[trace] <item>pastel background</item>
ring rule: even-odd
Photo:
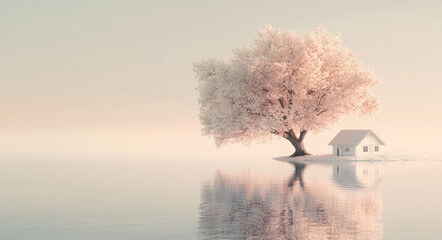
[[[307,135],[306,149],[315,154],[331,152],[327,144],[340,129],[373,129],[388,145],[389,152],[400,154],[412,154],[441,160],[440,144],[442,113],[441,78],[442,32],[441,1],[189,1],[2,1],[0,8],[0,157],[59,158],[79,158],[102,157],[107,158],[140,157],[152,160],[174,159],[178,160],[252,156],[278,156],[291,154],[293,150],[289,143],[282,139],[277,139],[265,145],[230,145],[217,150],[211,139],[200,135],[200,128],[195,75],[192,70],[192,63],[207,58],[230,59],[231,50],[239,46],[248,46],[256,36],[258,30],[268,23],[279,29],[309,31],[321,25],[331,32],[341,34],[344,46],[360,54],[360,60],[377,74],[382,81],[377,90],[382,102],[382,110],[374,117],[347,116],[338,124],[317,135]]]

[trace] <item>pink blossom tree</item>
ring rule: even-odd
[[[276,135],[287,139],[296,149],[291,157],[309,154],[305,149],[303,141],[308,131],[318,132],[335,123],[344,115],[355,112],[369,115],[377,111],[379,104],[378,98],[372,91],[378,83],[376,76],[359,62],[355,54],[343,47],[339,36],[330,34],[321,27],[312,32],[299,34],[294,31],[280,31],[269,26],[259,32],[258,37],[250,47],[235,49],[233,58],[228,62],[212,59],[193,64],[199,83],[200,120],[203,127],[203,134],[214,137],[217,146],[232,142],[248,143],[253,140],[262,141]]]

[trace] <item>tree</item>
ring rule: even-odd
[[[253,140],[262,141],[276,135],[285,138],[297,149],[291,156],[298,156],[310,154],[305,150],[303,140],[308,132],[318,132],[335,123],[344,115],[355,112],[369,115],[377,111],[379,104],[378,97],[372,92],[378,83],[378,78],[358,61],[356,55],[342,46],[339,35],[332,35],[321,28],[312,32],[299,34],[294,31],[280,31],[269,26],[259,32],[258,37],[250,47],[234,49],[234,57],[227,63],[216,59],[204,60],[193,65],[199,82],[200,121],[203,127],[203,134],[213,136],[218,147],[229,142],[239,142],[248,143]]]

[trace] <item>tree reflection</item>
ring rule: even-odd
[[[302,187],[304,186],[303,181],[303,173],[306,166],[305,164],[296,162],[291,162],[290,164],[294,165],[295,169],[295,171],[293,175],[290,179],[288,185],[289,188],[291,188],[295,185],[294,184],[298,182],[301,188]]]
[[[228,175],[218,171],[212,183],[204,185],[201,192],[199,235],[201,239],[380,239],[382,235],[382,226],[380,219],[382,203],[380,197],[374,193],[366,193],[343,191],[343,189],[326,187],[328,183],[315,181],[309,182],[303,177],[307,165],[300,163],[292,163],[295,167],[294,173],[288,180],[266,179],[261,176],[256,176],[249,172],[241,175]]]

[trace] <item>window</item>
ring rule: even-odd
[[[369,171],[368,168],[364,168],[363,173],[364,176],[368,176],[369,175]]]
[[[379,152],[379,146],[375,146],[374,149],[375,152]]]
[[[345,147],[345,152],[350,152],[350,148],[349,147]]]
[[[368,152],[368,146],[363,146],[363,152]]]

